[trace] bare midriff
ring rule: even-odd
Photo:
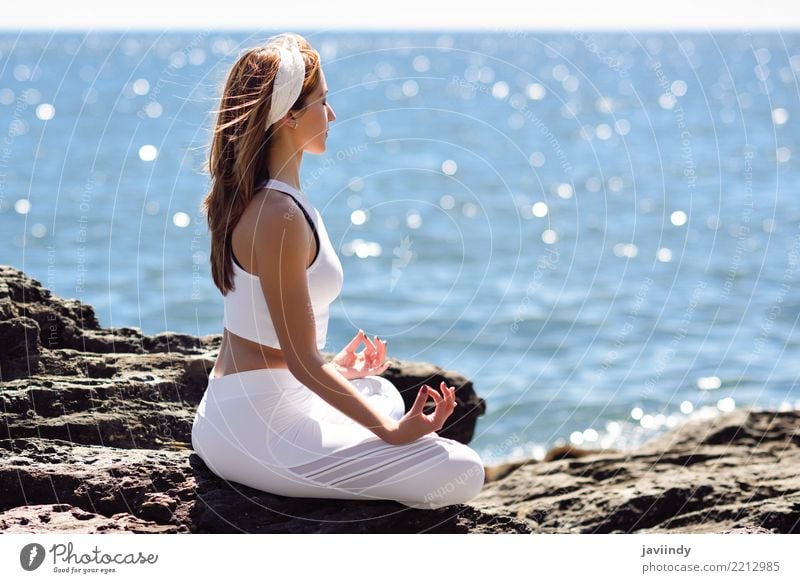
[[[223,338],[219,353],[213,371],[213,377],[218,378],[230,374],[253,370],[271,368],[288,368],[281,349],[266,346],[243,338],[224,329]]]

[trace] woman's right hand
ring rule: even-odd
[[[441,396],[435,389],[426,385],[422,386],[411,408],[387,433],[382,439],[393,445],[401,445],[412,442],[429,433],[441,429],[446,419],[452,414],[456,406],[455,387],[448,387],[443,380],[440,386],[442,392]],[[427,415],[422,412],[429,396],[435,401],[435,408],[433,412]]]

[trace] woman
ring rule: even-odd
[[[343,271],[319,213],[300,189],[300,169],[303,153],[324,153],[328,126],[336,117],[326,99],[327,87],[318,54],[302,36],[289,33],[272,37],[266,45],[248,50],[239,57],[226,79],[211,146],[209,164],[212,186],[203,203],[211,233],[211,262],[214,281],[224,296],[224,331],[222,345],[192,427],[192,446],[216,476],[284,496],[372,500],[390,499],[415,508],[434,508],[469,501],[481,490],[485,475],[480,457],[470,447],[436,434],[455,407],[455,389],[442,383],[440,392],[424,384],[408,413],[396,386],[378,374],[386,370],[386,342],[360,333],[329,363],[319,354],[326,342],[329,305],[342,291]],[[422,413],[428,396],[436,402],[433,414]],[[363,341],[367,349],[355,353]]]

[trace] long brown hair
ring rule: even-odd
[[[209,172],[211,180],[210,188],[202,202],[202,211],[206,214],[211,238],[210,259],[213,280],[224,296],[233,288],[232,232],[254,195],[256,186],[268,177],[267,155],[270,139],[278,124],[265,131],[274,83],[280,60],[280,54],[272,41],[278,37],[272,37],[265,45],[247,49],[236,60],[225,80],[210,145],[210,153],[205,170]],[[296,39],[305,64],[303,88],[291,111],[301,110],[320,82],[320,56],[301,35],[292,34]]]

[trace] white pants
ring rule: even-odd
[[[296,497],[379,500],[394,500],[412,508],[433,509],[469,501],[481,491],[484,479],[484,467],[479,455],[468,445],[430,433],[409,444],[390,445],[339,411],[302,384],[286,369],[260,369],[226,375],[220,378],[210,376],[208,387],[198,407],[192,429],[192,446],[213,473],[222,478],[274,494]],[[398,421],[405,413],[403,400],[395,385],[381,376],[368,376],[351,381],[376,409]]]

